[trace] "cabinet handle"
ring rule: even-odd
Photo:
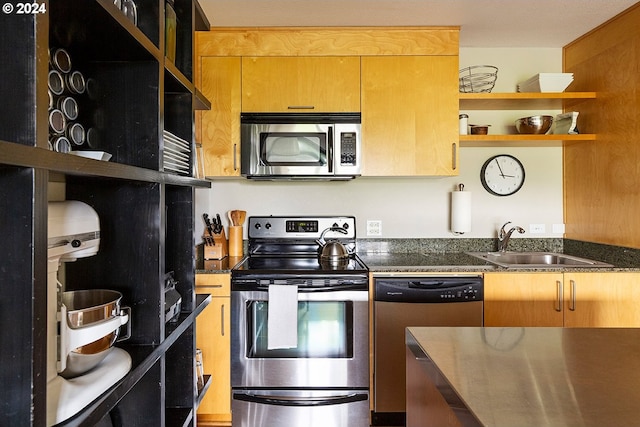
[[[574,280],[570,280],[570,304],[569,308],[572,312],[576,310],[576,284]]]
[[[221,306],[221,336],[225,337],[225,324],[224,319],[225,321],[225,314],[224,316],[225,310],[225,306],[223,303]]]
[[[557,290],[557,291],[556,311],[560,312],[562,311],[563,291],[563,285],[562,281],[558,280],[557,282],[556,280]]]
[[[297,109],[307,109],[307,110],[311,109],[315,109],[315,106],[309,105],[311,106],[306,106],[302,105],[300,106],[290,106],[286,107],[290,110]]]
[[[196,287],[199,289],[216,289],[221,288],[224,286],[222,285],[200,285]]]
[[[237,144],[234,144],[233,147],[233,168],[235,172],[237,169]]]
[[[452,143],[452,169],[455,170],[457,169],[457,145],[454,141],[454,143]]]

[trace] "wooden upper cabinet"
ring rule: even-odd
[[[361,90],[362,110],[363,176],[446,176],[458,174],[458,56],[378,56],[362,58],[362,85]]]
[[[360,58],[353,56],[334,57],[242,57],[242,112],[360,112]]]
[[[196,127],[197,139],[202,145],[204,153],[204,161],[205,175],[209,177],[216,176],[227,177],[240,176],[240,114],[241,92],[241,59],[237,57],[202,57],[200,68],[200,87],[202,92],[211,102],[211,110],[196,113]]]

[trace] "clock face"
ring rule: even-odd
[[[487,191],[492,194],[498,196],[507,196],[516,193],[523,186],[525,175],[525,171],[521,162],[516,158],[510,155],[502,154],[491,157],[483,164],[480,175],[482,184]]]

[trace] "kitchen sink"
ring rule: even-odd
[[[612,267],[612,265],[602,262],[554,252],[467,252],[467,254],[503,267],[522,268],[544,268],[555,267],[560,268],[565,267],[569,268],[582,267]]]

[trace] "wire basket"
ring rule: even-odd
[[[487,65],[477,65],[464,68],[459,71],[459,91],[463,93],[472,93],[491,92],[495,84],[497,77],[498,67]]]

